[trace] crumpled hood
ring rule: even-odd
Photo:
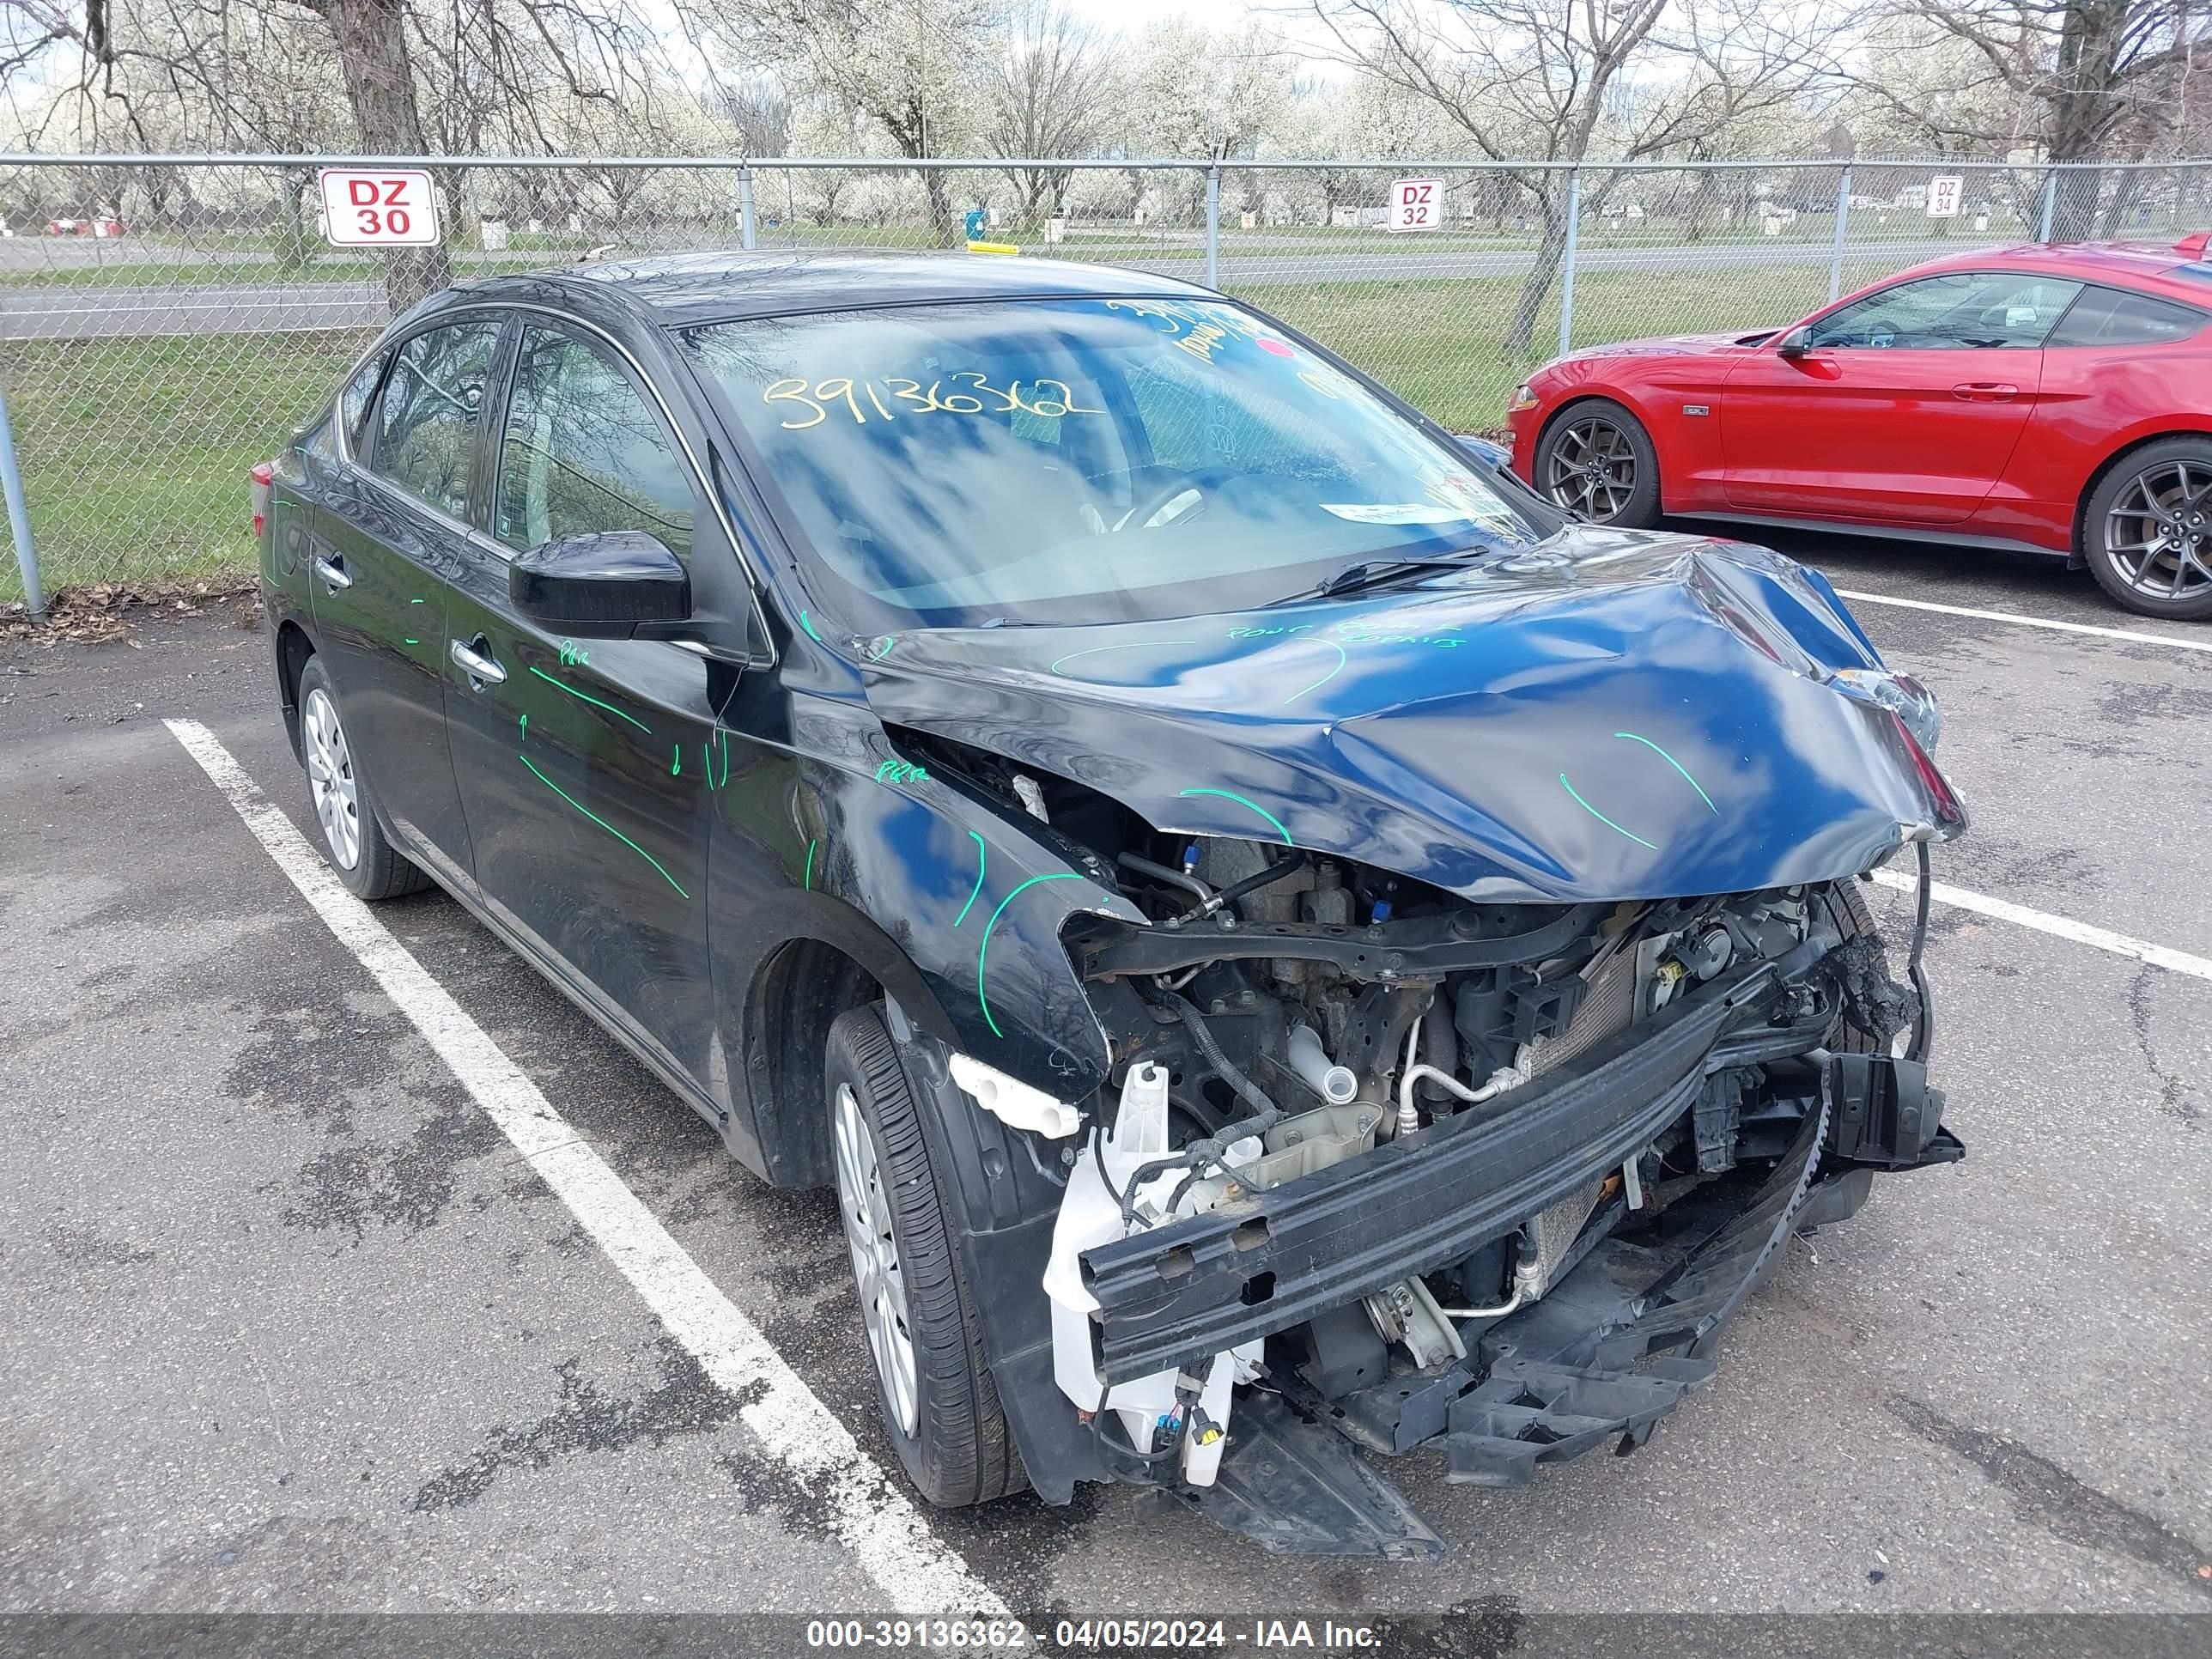
[[[1820,576],[1744,544],[1577,526],[1528,551],[1412,588],[1245,612],[1132,624],[927,630],[897,636],[866,671],[869,702],[883,720],[961,740],[1091,786],[1168,832],[1268,839],[1362,860],[1477,899],[1581,901],[1703,895],[1850,877],[1875,863],[1912,832],[1947,838],[1964,827],[1964,812],[1895,717],[1827,684],[1832,669],[1880,667],[1880,658]]]

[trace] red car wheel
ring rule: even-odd
[[[2083,520],[2083,552],[2098,582],[2119,604],[2142,615],[2176,619],[2212,617],[2212,440],[2181,437],[2156,441],[2122,459],[2092,493]]]
[[[1589,400],[1566,407],[1547,428],[1538,444],[1531,471],[1540,493],[1563,509],[1589,523],[1639,528],[1656,526],[1660,516],[1658,467],[1654,447],[1643,424],[1626,409],[1610,401]]]

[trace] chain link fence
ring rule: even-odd
[[[435,158],[446,245],[428,257],[331,247],[318,221],[317,158],[33,157],[0,157],[0,386],[44,586],[198,580],[251,568],[248,472],[326,398],[345,367],[422,286],[601,256],[738,247],[942,250],[958,258],[969,238],[1033,254],[1147,270],[1218,287],[1303,328],[1457,430],[1496,427],[1516,381],[1559,350],[1630,336],[1754,328],[1790,322],[1838,294],[1937,255],[2030,240],[2171,240],[2212,223],[2212,173],[2202,166],[2055,168],[1936,161],[1765,162],[1626,167],[1462,164],[1001,162],[934,165],[623,158],[532,161]],[[1439,226],[1418,234],[1385,229],[1388,185],[1401,175],[1441,181]],[[0,603],[27,596],[15,562],[0,560]],[[1930,216],[1929,203],[1949,206],[1943,179],[1961,179],[1955,216]]]

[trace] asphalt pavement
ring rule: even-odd
[[[828,1414],[769,1413],[607,1244],[608,1230],[484,1103],[483,1081],[404,1016],[391,985],[327,925],[165,720],[197,721],[302,832],[313,830],[258,634],[210,617],[144,625],[129,645],[0,645],[0,1253],[8,1310],[0,1334],[0,1611],[856,1610],[888,1605],[880,1539],[905,1527],[832,1202],[769,1189],[734,1165],[694,1115],[450,901],[434,892],[378,909],[393,939],[568,1128],[575,1153],[618,1183]],[[1390,1471],[1449,1541],[1435,1565],[1278,1559],[1115,1487],[1056,1510],[1028,1497],[917,1522],[916,1547],[1015,1612],[2212,1612],[2212,1425],[2204,1210],[2212,1170],[2212,909],[2200,866],[2212,833],[2212,627],[2143,624],[2110,608],[2080,574],[1951,550],[1801,537],[1790,548],[1830,571],[1893,665],[1924,678],[1944,702],[1942,762],[1974,815],[1969,837],[1937,852],[1938,878],[2010,912],[1938,905],[1928,956],[1942,1008],[1936,1070],[1965,1164],[1879,1182],[1863,1216],[1799,1243],[1728,1334],[1719,1376],[1631,1458],[1586,1457],[1513,1492],[1450,1486],[1422,1459]],[[834,1493],[799,1475],[805,1432],[854,1443]],[[2177,647],[1914,608],[1929,604],[2172,636]]]

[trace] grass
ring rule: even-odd
[[[326,400],[370,335],[343,331],[287,336],[217,336],[73,343],[9,342],[0,346],[9,413],[44,586],[49,593],[79,582],[187,580],[250,568],[254,559],[248,474]],[[13,556],[0,558],[0,603],[23,596]]]
[[[326,399],[369,334],[343,333],[0,343],[0,361],[46,586],[50,592],[78,581],[186,579],[251,568],[247,472]],[[1336,349],[1451,428],[1468,431],[1499,425],[1514,386],[1558,349],[1558,289],[1541,309],[1527,352],[1510,355],[1501,344],[1521,282],[1498,278],[1234,285],[1235,293]],[[1583,272],[1577,283],[1575,343],[1786,324],[1826,299],[1825,265],[1714,271],[1685,281],[1623,272]],[[12,559],[0,555],[0,601],[21,596]],[[1847,288],[1892,268],[1875,259],[1844,272]]]
[[[1236,286],[1235,294],[1321,341],[1384,382],[1442,423],[1462,432],[1500,425],[1514,386],[1558,350],[1559,296],[1556,286],[1540,313],[1528,351],[1509,354],[1503,343],[1522,283],[1514,277]],[[1693,282],[1656,280],[1635,272],[1582,273],[1577,283],[1573,339],[1577,345],[1650,335],[1752,328],[1788,323],[1826,301],[1827,273],[1824,265],[1709,272]]]

